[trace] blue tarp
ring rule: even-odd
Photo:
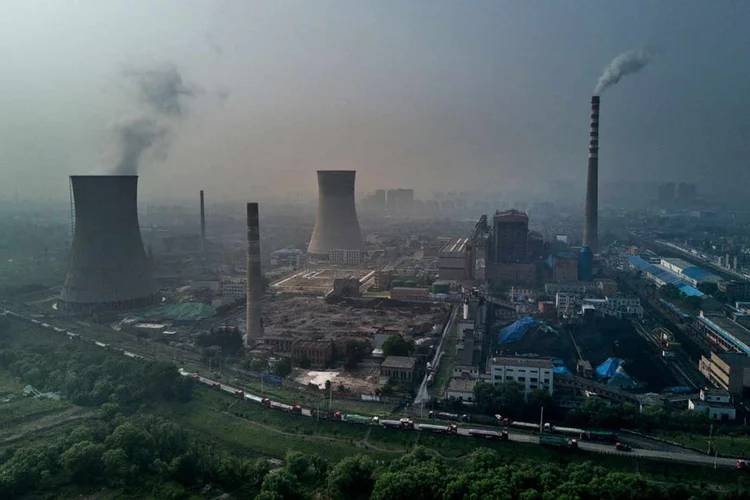
[[[524,317],[502,330],[499,335],[498,343],[510,343],[522,340],[526,332],[531,328],[537,325],[537,321],[533,318],[529,317]]]
[[[629,390],[641,388],[645,385],[638,382],[627,375],[622,367],[619,367],[616,371],[614,375],[607,381],[607,386],[613,388],[624,390]]]
[[[554,366],[553,368],[553,372],[557,374],[571,374],[571,372],[567,367],[560,365],[562,366]]]
[[[667,391],[673,394],[688,394],[696,391],[690,386],[676,386],[674,387],[668,388]]]
[[[623,360],[619,358],[609,358],[598,366],[595,370],[595,375],[600,378],[610,378],[614,376],[618,368],[623,364]]]

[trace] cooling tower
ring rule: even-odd
[[[250,345],[252,340],[262,337],[263,331],[261,305],[263,294],[263,287],[260,258],[259,227],[259,208],[257,203],[247,203],[247,240],[248,244],[247,263],[246,319],[247,323],[246,334],[246,344]]]
[[[62,307],[69,310],[84,311],[107,309],[128,309],[140,307],[156,302],[158,296],[151,263],[144,250],[139,226],[137,208],[137,176],[114,176],[71,176],[75,215],[75,224],[73,241],[67,276],[61,293]]]
[[[356,171],[317,171],[319,192],[318,209],[313,233],[308,249],[308,253],[320,256],[328,256],[330,251],[338,249],[347,250],[361,250],[363,245],[361,233],[356,211],[354,192]]]
[[[598,249],[598,149],[599,127],[599,116],[600,96],[593,96],[591,102],[591,118],[588,169],[585,210],[584,217],[583,245],[589,247],[594,254]]]

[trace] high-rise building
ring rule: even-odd
[[[387,206],[390,211],[397,213],[409,212],[413,208],[414,202],[414,189],[406,189],[398,188],[396,189],[389,189],[387,192]]]
[[[513,209],[496,213],[493,218],[493,227],[491,239],[493,262],[498,263],[525,263],[529,262],[528,232],[528,214]]]
[[[663,183],[658,186],[658,201],[660,205],[664,206],[668,206],[672,204],[675,200],[675,184],[671,182],[667,183]]]

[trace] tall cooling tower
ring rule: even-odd
[[[151,264],[144,249],[139,226],[137,208],[137,176],[71,176],[75,215],[75,230],[67,275],[61,294],[63,308],[76,311],[84,311],[106,309],[127,309],[141,307],[156,302],[158,293]]]
[[[588,170],[583,235],[583,245],[588,246],[592,252],[596,253],[598,248],[598,154],[599,124],[599,116],[600,96],[593,96],[591,102],[591,115]]]
[[[317,171],[319,191],[318,208],[314,230],[308,249],[308,253],[321,256],[328,256],[329,252],[334,249],[353,250],[361,250],[363,245],[361,233],[356,211],[354,193],[356,171]]]

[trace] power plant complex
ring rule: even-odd
[[[106,175],[102,176],[71,176],[75,217],[74,235],[68,269],[61,295],[61,308],[72,311],[119,310],[146,306],[155,303],[158,298],[158,290],[154,278],[152,264],[144,249],[138,220],[137,203],[137,191],[138,175]]]
[[[319,193],[317,214],[313,232],[308,249],[308,253],[319,258],[331,258],[334,251],[349,252],[359,254],[363,247],[363,242],[355,205],[355,171],[326,171],[322,170],[317,172]]]

